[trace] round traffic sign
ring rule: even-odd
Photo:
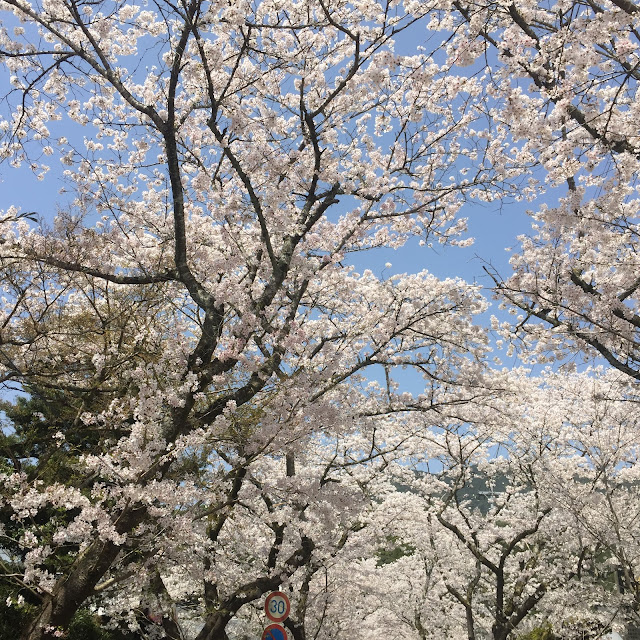
[[[282,622],[289,616],[290,610],[290,601],[286,594],[280,591],[271,592],[266,598],[264,607],[267,617],[274,622]]]
[[[288,636],[286,630],[280,624],[274,623],[276,624],[270,624],[264,631],[262,636],[262,640],[288,640]]]

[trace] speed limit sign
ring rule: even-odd
[[[289,616],[290,608],[290,602],[286,594],[280,591],[276,591],[269,594],[266,598],[264,607],[267,617],[274,622],[282,622]]]

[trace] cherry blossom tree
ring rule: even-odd
[[[640,377],[638,342],[638,160],[640,154],[637,99],[640,7],[632,2],[614,0],[602,2],[559,2],[497,5],[493,3],[454,1],[459,17],[452,49],[472,60],[491,60],[492,87],[498,101],[492,115],[496,131],[513,142],[513,156],[537,162],[541,170],[530,187],[542,194],[533,212],[533,232],[521,238],[520,250],[512,257],[513,276],[488,268],[500,297],[523,311],[516,323],[517,335],[538,352],[554,359],[575,351],[605,359],[610,365],[636,379]]]
[[[66,398],[69,411],[62,422],[36,415],[47,446],[56,447],[73,481],[40,476],[49,459],[14,432],[3,435],[2,512],[11,525],[2,532],[20,562],[6,576],[28,595],[34,613],[22,634],[30,640],[60,635],[81,606],[92,606],[116,624],[123,618],[133,630],[152,624],[169,638],[184,634],[181,607],[193,606],[198,638],[225,638],[228,624],[250,618],[263,593],[293,581],[304,591],[333,554],[345,553],[371,496],[368,477],[398,456],[417,428],[409,416],[464,402],[480,393],[486,336],[471,318],[486,307],[477,288],[455,279],[439,280],[426,272],[385,277],[343,266],[351,253],[381,246],[399,248],[416,235],[425,242],[458,243],[466,225],[457,212],[466,198],[492,199],[507,191],[522,163],[498,162],[501,149],[487,139],[483,82],[440,55],[443,34],[435,28],[431,50],[399,51],[406,31],[430,20],[430,3],[308,1],[158,3],[2,0],[0,58],[10,77],[1,124],[0,156],[8,165],[29,167],[43,180],[61,164],[65,186],[58,210],[28,214],[8,205],[1,218],[2,320],[0,326],[0,374],[4,382]],[[414,371],[424,381],[422,393],[410,394],[397,387],[398,368]],[[300,617],[292,616],[292,629],[304,638]]]
[[[548,371],[538,378],[519,370],[495,375],[493,396],[486,394],[482,403],[468,404],[441,412],[440,421],[416,433],[413,470],[405,460],[393,470],[399,490],[387,491],[373,515],[381,549],[388,545],[399,553],[357,559],[348,568],[337,567],[317,592],[329,592],[329,611],[324,613],[325,637],[369,638],[375,632],[416,640],[435,634],[457,639],[526,637],[526,632],[548,625],[558,638],[598,637],[610,628],[636,619],[637,549],[635,538],[637,515],[637,412],[628,377],[618,372],[593,371],[571,375]],[[616,574],[627,587],[620,594]],[[339,613],[353,609],[353,616]]]
[[[512,380],[483,410],[476,408],[463,419],[464,408],[458,418],[431,430],[425,447],[428,457],[424,461],[434,470],[430,473],[403,474],[422,506],[423,514],[414,530],[426,529],[429,534],[410,538],[409,544],[431,556],[437,578],[431,588],[448,602],[458,621],[457,637],[467,640],[488,637],[498,640],[505,640],[537,614],[547,593],[568,583],[566,535],[559,523],[560,511],[554,510],[541,484],[545,471],[546,456],[538,454],[536,438],[544,431],[538,426],[531,438],[526,427],[527,400],[521,396],[514,375]],[[538,424],[540,406],[536,403],[531,415],[531,421]]]
[[[553,375],[550,379],[550,394],[563,410],[565,417],[556,447],[559,454],[548,477],[548,490],[561,510],[573,520],[576,533],[592,551],[581,559],[581,568],[599,575],[600,580],[608,581],[612,591],[620,592],[620,599],[615,605],[621,619],[638,624],[638,542],[636,533],[638,493],[637,465],[638,417],[635,383],[615,370],[589,380],[579,376]]]

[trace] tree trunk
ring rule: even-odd
[[[77,557],[66,575],[59,579],[51,593],[45,595],[37,615],[20,635],[21,640],[47,640],[55,637],[55,631],[65,631],[78,609],[93,593],[95,587],[113,565],[122,547],[112,542],[97,539]],[[142,521],[146,513],[146,507],[126,509],[117,520],[116,531],[121,534],[129,531]]]

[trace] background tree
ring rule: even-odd
[[[624,391],[634,386],[619,372],[531,376],[527,370],[496,374],[493,393],[480,402],[442,411],[439,421],[416,433],[411,458],[418,468],[407,467],[407,458],[393,470],[396,490],[387,491],[374,515],[381,549],[388,546],[397,553],[357,559],[350,567],[338,566],[321,587],[329,591],[327,610],[323,610],[326,639],[348,634],[366,639],[375,631],[413,639],[429,638],[432,633],[458,639],[535,637],[598,638],[615,624],[634,623],[636,618],[633,589],[620,593],[615,573],[621,568],[622,545],[627,559],[635,558],[633,535],[636,512],[629,504],[637,501],[635,475],[636,410]]]

